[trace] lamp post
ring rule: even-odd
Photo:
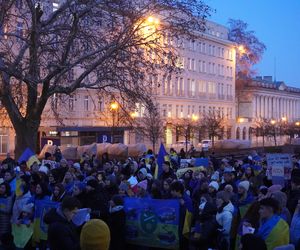
[[[113,101],[110,105],[110,109],[112,113],[112,120],[111,135],[111,142],[113,145],[114,141],[114,133],[115,123],[115,119],[116,113],[119,107],[119,104],[118,103],[114,101],[114,103]]]

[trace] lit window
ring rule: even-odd
[[[89,96],[85,96],[84,99],[84,111],[88,111],[89,109]]]

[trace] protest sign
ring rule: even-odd
[[[129,198],[126,197],[124,207],[126,215],[126,239],[128,243],[141,246],[165,248],[166,249],[179,249],[179,237],[178,233],[179,219],[179,200],[163,200],[151,199]]]
[[[284,186],[284,181],[286,180],[290,180],[291,178],[292,164],[292,160],[290,154],[267,154],[267,163],[268,175],[272,180],[273,184],[279,184],[283,186]]]
[[[188,168],[182,168],[178,169],[176,173],[177,177],[177,178],[181,178],[183,174],[189,170],[194,171],[192,172],[199,171],[199,172],[204,169],[201,167],[190,167]]]

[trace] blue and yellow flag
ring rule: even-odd
[[[52,208],[57,208],[59,205],[59,203],[50,201],[48,200],[37,200],[35,203],[34,221],[33,226],[33,240],[36,242],[40,242],[40,240],[47,240],[47,237],[48,225],[44,223],[43,219],[45,214]]]
[[[39,164],[40,162],[37,157],[35,153],[29,148],[26,148],[24,152],[22,154],[18,160],[19,164],[20,163],[24,161],[26,161],[27,166],[29,167],[35,162],[37,162]]]
[[[154,176],[156,179],[160,176],[163,171],[162,167],[164,162],[166,161],[170,161],[169,158],[169,156],[163,144],[161,143],[159,150],[159,151],[157,159],[157,163]]]

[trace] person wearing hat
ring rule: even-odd
[[[80,236],[80,244],[81,250],[108,250],[110,245],[110,231],[108,226],[104,221],[97,219],[93,219],[89,221],[83,226]]]
[[[120,195],[114,195],[110,201],[110,204],[108,224],[110,230],[111,236],[111,240],[110,249],[113,250],[123,250],[126,243],[125,235],[126,237],[126,215],[124,209],[124,201],[122,196]]]
[[[219,185],[218,182],[214,181],[211,181],[208,186],[208,192],[211,197],[212,198],[214,199],[215,198],[217,193],[219,189]]]
[[[286,193],[285,193],[281,191],[277,191],[277,192],[272,193],[271,198],[273,198],[278,202],[279,206],[279,210],[278,215],[283,219],[290,225],[291,221],[291,215],[289,211],[286,206],[287,202],[287,197]]]
[[[224,190],[225,186],[229,184],[230,185],[234,188],[233,189],[234,193],[237,193],[237,187],[235,182],[233,173],[232,169],[228,168],[224,170],[223,176],[224,182],[221,184],[219,189],[220,191]]]
[[[76,184],[75,182],[72,192],[72,196],[78,199],[79,200],[81,204],[85,204],[86,197],[86,193],[85,190],[86,184],[81,182],[77,182]]]
[[[245,180],[246,181],[241,181],[238,185],[238,206],[241,218],[242,220],[247,210],[253,201],[254,199],[252,195],[249,191],[250,184],[249,181]]]
[[[230,195],[228,192],[224,191],[220,191],[217,193],[216,200],[217,209],[216,220],[217,222],[221,228],[220,231],[220,236],[217,244],[220,249],[226,249],[228,250],[230,246],[230,233],[233,216],[234,211],[234,207],[230,200]]]
[[[259,212],[261,221],[261,225],[257,231],[257,235],[261,237],[265,241],[268,250],[272,250],[276,247],[289,244],[289,227],[287,223],[282,219],[277,214],[279,208],[279,204],[275,199],[271,198],[266,198],[260,201],[260,208]]]
[[[52,208],[49,212],[45,214],[44,218],[44,222],[48,225],[48,242],[51,250],[62,250],[60,249],[69,250],[79,250],[80,248],[79,236],[77,232],[76,228],[72,221],[72,219],[80,207],[80,203],[76,198],[72,197],[65,197],[61,204],[58,208]]]

